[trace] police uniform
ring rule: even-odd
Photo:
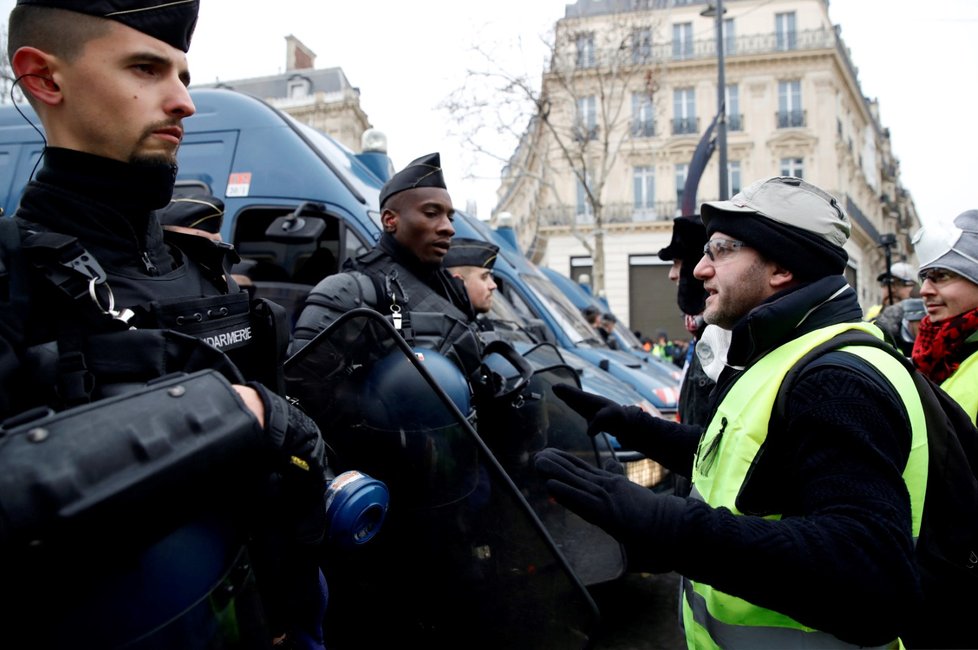
[[[482,344],[477,331],[472,325],[475,316],[463,283],[449,274],[442,265],[425,264],[386,231],[373,249],[355,259],[347,271],[324,278],[310,292],[294,329],[291,353],[298,351],[341,315],[355,308],[366,307],[374,309],[389,318],[409,344],[436,350],[452,359],[469,378],[474,378],[480,367]],[[396,193],[419,187],[446,188],[440,165],[440,156],[436,153],[416,159],[392,177],[381,190],[380,206]]]
[[[48,147],[36,178],[27,186],[15,216],[0,223],[0,411],[8,444],[0,450],[0,474],[5,496],[0,561],[5,561],[0,632],[12,644],[26,634],[32,647],[75,645],[113,647],[134,641],[188,648],[235,636],[245,648],[251,639],[269,640],[261,618],[267,614],[276,633],[294,630],[256,597],[252,561],[270,567],[259,579],[263,590],[281,580],[317,603],[324,598],[316,564],[308,559],[320,529],[307,513],[321,510],[326,474],[323,444],[315,424],[273,391],[281,388],[279,363],[285,351],[280,310],[266,304],[254,311],[247,296],[230,281],[227,270],[236,257],[230,246],[201,237],[166,238],[155,210],[169,204],[176,172],[175,164],[126,163],[74,150]],[[83,3],[59,0],[19,0],[15,12],[65,10],[115,20],[186,52],[197,18],[198,0],[102,0]],[[271,470],[302,504],[288,525],[308,527],[303,544],[295,531],[254,534],[249,557],[244,533],[255,526],[255,500],[272,498],[265,488]],[[265,408],[264,430],[231,386],[251,381]],[[293,566],[267,550],[273,545],[296,550]],[[45,431],[44,446],[33,445],[25,430]],[[306,467],[292,471],[289,458]]]
[[[452,239],[451,247],[443,260],[443,266],[448,269],[466,266],[484,269],[492,269],[498,256],[499,249],[497,245],[480,240],[468,238],[457,237]],[[479,318],[473,311],[473,322],[484,335],[493,336],[494,329],[491,321],[487,318]]]

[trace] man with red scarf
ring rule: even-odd
[[[978,346],[978,210],[968,210],[957,216],[952,223],[924,227],[915,234],[913,243],[920,262],[921,296],[928,312],[921,322],[912,353],[912,359],[918,369],[939,384],[978,422]]]

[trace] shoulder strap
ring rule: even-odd
[[[798,377],[805,369],[828,353],[853,345],[858,345],[877,348],[886,351],[901,362],[911,375],[917,375],[911,362],[890,344],[860,329],[851,329],[840,333],[816,346],[800,358],[787,372],[779,388],[771,418],[783,418],[786,409],[790,388]],[[852,362],[834,358],[833,362],[858,370],[868,370],[872,368],[867,362],[853,355],[846,355]],[[877,377],[878,373],[874,371],[872,377]]]

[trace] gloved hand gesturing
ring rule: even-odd
[[[625,446],[649,455],[643,448],[647,443],[647,438],[657,432],[659,423],[669,424],[647,413],[637,406],[624,406],[599,395],[580,390],[569,384],[558,384],[552,387],[554,394],[566,403],[574,410],[588,421],[587,435],[594,436],[603,431],[615,436]]]
[[[536,470],[545,478],[548,491],[558,502],[588,521],[602,528],[624,544],[628,556],[630,569],[653,572],[665,572],[674,570],[678,554],[683,517],[688,504],[686,499],[670,495],[658,495],[620,475],[602,470],[567,452],[548,447],[537,454],[534,463]]]

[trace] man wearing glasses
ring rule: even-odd
[[[978,308],[978,210],[969,210],[956,217],[950,226],[939,225],[922,228],[914,237],[913,243],[921,265],[921,295],[928,314],[922,319],[912,353],[915,366],[944,388],[974,420],[978,421]]]
[[[712,396],[710,420],[705,428],[671,422],[569,387],[555,387],[555,392],[589,420],[589,430],[605,431],[693,482],[690,497],[655,494],[554,450],[540,451],[535,462],[554,498],[618,538],[628,551],[630,570],[683,574],[682,623],[689,647],[713,648],[889,646],[908,630],[922,596],[912,550],[927,479],[904,468],[927,465],[926,433],[907,416],[922,410],[910,376],[899,360],[886,351],[861,347],[827,353],[797,371],[783,402],[775,403],[782,381],[804,354],[841,332],[856,328],[882,337],[875,325],[864,322],[857,296],[844,277],[850,221],[834,196],[795,177],[774,177],[754,183],[728,201],[708,202],[700,208],[708,239],[693,275],[705,283],[705,322],[733,331],[726,361]]]

